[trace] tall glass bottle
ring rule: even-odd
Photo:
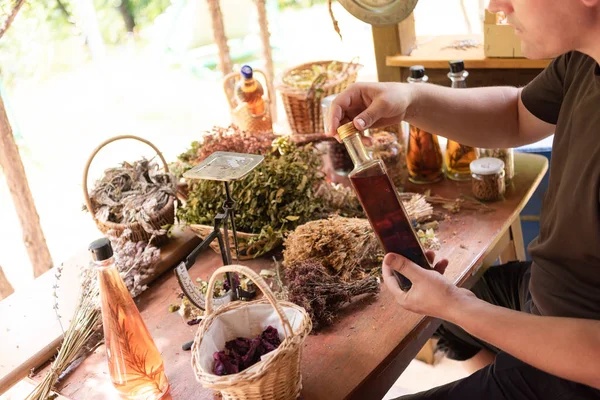
[[[246,103],[252,117],[259,117],[264,115],[266,110],[265,100],[263,98],[264,90],[260,82],[253,77],[253,71],[251,67],[245,64],[240,70],[241,79],[236,83],[235,92],[237,98],[240,104]]]
[[[169,384],[166,377],[161,356],[136,306],[114,264],[113,251],[109,239],[103,238],[95,241],[89,246],[97,273],[100,291],[102,316],[106,350],[110,376],[113,384],[123,399],[136,399],[153,400],[162,398],[169,390]]]
[[[446,175],[449,178],[455,180],[471,180],[470,163],[477,158],[477,152],[475,148],[461,144],[455,141],[448,139],[445,155]],[[447,75],[452,82],[452,88],[466,88],[466,79],[469,74],[464,68],[464,62],[461,60],[450,61],[450,71]]]
[[[386,253],[393,252],[404,256],[424,268],[431,268],[413,228],[410,220],[386,171],[383,161],[378,159],[373,159],[367,152],[361,140],[359,132],[351,122],[338,128],[338,133],[353,161],[355,167],[348,175],[354,190],[374,231]],[[411,285],[410,281],[400,273],[394,272],[402,290],[408,290]]]
[[[407,150],[407,166],[409,173],[409,180],[414,183],[421,184],[431,183],[440,180],[443,176],[443,157],[437,136],[409,124],[409,134]],[[410,68],[410,76],[407,82],[414,83],[424,83],[428,81],[428,78],[425,74],[425,70],[423,66],[414,66]]]

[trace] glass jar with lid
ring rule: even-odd
[[[505,179],[504,162],[500,159],[488,157],[484,157],[473,161],[469,164],[472,175],[472,190],[473,194],[478,200],[485,201],[496,201],[502,199],[505,193]]]

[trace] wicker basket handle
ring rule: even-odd
[[[262,70],[258,69],[253,69],[253,74],[261,74],[265,82],[267,93],[267,97],[266,101],[269,103],[272,101],[273,97],[271,90],[271,84],[270,86],[266,74]],[[240,74],[239,72],[232,72],[228,74],[223,78],[223,90],[227,95],[229,81],[232,79],[238,78]],[[237,107],[239,103],[235,97],[235,92],[232,97],[226,96],[229,105],[231,110],[233,110]]]
[[[96,221],[96,218],[92,208],[91,200],[89,196],[88,189],[88,185],[87,185],[89,169],[94,158],[102,148],[111,143],[118,140],[127,139],[134,139],[146,144],[156,151],[157,154],[163,163],[165,172],[168,172],[168,165],[164,157],[158,148],[153,144],[149,141],[143,138],[133,135],[120,135],[111,138],[101,143],[92,153],[88,159],[84,168],[82,187],[83,186],[84,197],[86,205],[94,221]]]
[[[214,272],[209,281],[206,293],[205,315],[208,316],[213,312],[213,297],[212,295],[217,278],[219,276],[227,272],[235,272],[243,274],[255,283],[261,290],[269,302],[273,307],[282,323],[287,337],[293,336],[293,331],[289,321],[283,310],[279,304],[273,293],[262,277],[249,268],[241,265],[228,265],[219,268]]]

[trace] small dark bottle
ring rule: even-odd
[[[360,134],[351,122],[338,128],[337,132],[348,150],[354,164],[354,168],[348,175],[354,190],[358,197],[374,231],[386,253],[396,253],[404,256],[418,265],[427,269],[431,268],[406,212],[392,182],[389,177],[381,160],[371,158],[361,141]],[[402,290],[408,290],[412,283],[405,277],[399,273],[395,272],[399,284]]]

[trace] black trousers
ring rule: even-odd
[[[398,398],[404,400],[480,400],[541,400],[600,399],[600,391],[587,386],[557,377],[537,369],[488,344],[470,335],[455,325],[444,322],[434,336],[439,338],[438,349],[444,351],[449,358],[457,360],[469,359],[483,349],[491,350],[496,356],[494,363],[463,379],[423,392]],[[528,288],[531,264],[527,262],[513,262],[503,265],[490,268],[472,289],[477,297],[493,304],[525,312],[531,312],[533,306]]]

